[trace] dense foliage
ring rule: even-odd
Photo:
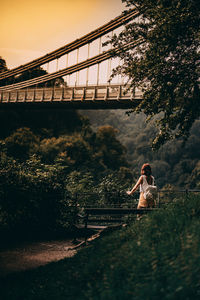
[[[116,137],[116,130],[110,126],[101,126],[95,133],[91,128],[87,119],[81,116],[74,111],[64,112],[21,111],[15,112],[1,112],[1,117],[0,166],[0,231],[1,239],[14,240],[12,239],[27,238],[65,234],[73,231],[78,207],[86,205],[110,205],[115,203],[123,202],[124,198],[118,195],[119,191],[125,194],[125,190],[132,182],[133,176],[125,157],[125,149]],[[20,127],[25,125],[30,127]]]
[[[6,61],[0,56],[0,73],[6,71],[7,69]]]
[[[136,7],[140,13],[140,17],[126,25],[124,30],[117,36],[113,36],[112,43],[114,47],[122,47],[136,40],[142,40],[142,43],[135,48],[122,51],[119,55],[124,62],[115,70],[114,74],[119,73],[127,76],[131,87],[133,90],[137,87],[143,90],[143,99],[136,107],[137,112],[143,111],[147,117],[152,117],[159,114],[157,121],[159,130],[152,143],[154,148],[158,148],[168,140],[174,138],[182,137],[187,138],[192,125],[196,119],[200,117],[200,108],[199,104],[200,96],[199,82],[200,72],[200,66],[199,62],[200,58],[199,46],[200,30],[200,6],[198,0],[173,0],[169,1],[163,0],[156,1],[142,0],[122,0],[130,8]]]
[[[200,120],[196,120],[192,127],[190,136],[185,144],[183,144],[183,140],[170,141],[163,146],[157,151],[152,151],[151,145],[153,138],[157,132],[153,122],[145,122],[145,115],[141,113],[139,114],[134,113],[129,116],[123,111],[118,110],[106,111],[101,111],[99,110],[94,112],[86,111],[81,111],[81,114],[89,116],[90,121],[93,129],[96,130],[103,124],[107,124],[118,129],[117,137],[121,143],[127,148],[126,157],[134,174],[135,174],[139,177],[141,165],[145,162],[150,162],[153,168],[153,173],[156,179],[157,185],[161,188],[169,184],[177,188],[200,188],[200,171],[199,167],[200,147]]]
[[[62,180],[62,170],[57,168],[54,166],[46,166],[35,158],[30,159],[23,163],[20,163],[10,158],[3,157],[1,161],[0,184],[0,232],[2,241],[16,241],[20,239],[29,239],[42,237],[56,234],[62,229],[60,225],[64,208],[65,214],[69,213],[71,199],[67,198],[70,197],[64,191],[64,184]],[[69,215],[65,220],[65,226],[71,227]]]
[[[119,191],[123,192],[131,183],[133,175],[128,166],[125,155],[126,150],[116,138],[116,130],[110,126],[100,126],[96,132],[91,129],[88,119],[81,116],[75,111],[55,110],[19,110],[0,111],[0,164],[1,168],[0,177],[0,236],[9,240],[33,236],[61,234],[73,230],[74,218],[76,211],[73,206],[112,204],[124,201],[123,197],[119,198]],[[9,84],[26,80],[45,74],[47,72],[39,68],[24,72],[13,78],[6,79],[0,84]],[[6,71],[7,67],[4,59],[0,58],[0,72]],[[63,84],[62,79],[55,82],[50,82],[45,86]]]
[[[71,231],[73,228],[75,212],[72,207],[76,203],[81,207],[85,205],[116,205],[128,200],[125,196],[126,189],[131,187],[138,177],[141,164],[147,161],[151,162],[158,186],[168,188],[174,187],[179,188],[200,188],[199,143],[200,122],[196,121],[192,129],[191,136],[183,148],[181,142],[169,142],[157,152],[152,152],[151,145],[151,139],[156,130],[151,123],[146,124],[144,114],[137,115],[133,114],[129,117],[122,111],[109,111],[83,112],[89,116],[92,124],[91,128],[87,118],[81,116],[75,112],[25,112],[18,112],[2,112],[1,125],[1,165],[0,186],[1,194],[0,229],[2,236],[12,239],[13,234],[17,238],[35,234],[53,235]],[[135,206],[134,199],[130,199]],[[6,123],[9,117],[10,122]]]
[[[199,275],[200,271],[200,234],[199,229],[200,223],[199,216],[200,212],[199,197],[193,196],[180,199],[164,210],[155,212],[137,221],[122,229],[108,234],[82,250],[74,257],[33,270],[10,276],[2,280],[2,287],[0,292],[1,298],[11,300],[24,298],[28,300],[39,299],[105,299],[183,299],[194,300],[199,299],[200,289]]]

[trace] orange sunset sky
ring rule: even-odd
[[[20,65],[37,58],[62,46],[86,34],[121,14],[125,7],[120,0],[0,0],[1,11],[0,26],[0,55],[6,62],[9,69]]]

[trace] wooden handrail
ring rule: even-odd
[[[86,214],[97,215],[112,215],[119,214],[123,215],[130,214],[137,214],[141,213],[142,214],[152,211],[159,210],[156,208],[146,208],[142,209],[132,208],[87,208],[87,206],[84,210]]]

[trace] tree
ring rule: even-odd
[[[34,154],[34,153],[38,147],[39,142],[39,138],[34,134],[32,132],[29,128],[19,128],[10,136],[5,139],[5,142],[8,153],[8,155],[22,160],[28,158],[29,154]]]
[[[113,170],[117,170],[118,169],[122,166],[126,166],[127,164],[125,157],[125,147],[117,140],[116,136],[117,130],[112,127],[113,126],[106,125],[98,128],[96,135],[96,151],[95,155],[97,160],[102,160],[103,164],[109,168]]]
[[[25,71],[12,77],[1,80],[1,86],[8,85],[16,83],[21,82],[32,79],[38,77],[48,74],[48,72],[40,67],[35,67],[35,68],[28,70]],[[66,84],[61,76],[60,78],[54,79],[51,80],[45,83],[41,83],[36,86],[38,87],[49,87],[56,86],[54,87],[65,86]],[[0,55],[0,73],[1,73],[8,70],[6,63],[6,62]]]
[[[7,71],[6,61],[0,56],[0,73],[5,72],[3,71]]]
[[[131,21],[119,35],[114,35],[113,39],[110,41],[114,47],[120,47],[122,50],[118,55],[115,51],[114,55],[119,56],[124,62],[114,70],[113,75],[120,74],[127,76],[131,89],[138,87],[143,91],[143,99],[136,107],[136,112],[144,112],[148,119],[152,119],[156,114],[158,117],[156,123],[159,128],[159,132],[154,139],[152,144],[153,148],[158,148],[168,140],[181,137],[185,139],[189,136],[191,127],[195,120],[199,118],[200,114],[200,91],[199,87],[200,67],[200,53],[199,49],[200,31],[200,6],[198,0],[159,0],[155,1],[151,0],[121,0],[130,8],[136,7],[140,13],[140,18]],[[135,40],[142,41],[138,46],[123,50],[123,46]]]
[[[24,81],[39,77],[48,74],[48,72],[40,67],[37,67],[23,72],[19,75],[18,75],[13,78],[11,83],[23,82]],[[64,86],[64,80],[61,76],[60,78],[54,79],[51,80],[45,83],[41,83],[36,86],[40,87],[50,87],[55,86],[59,87],[60,86]]]

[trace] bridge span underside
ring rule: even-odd
[[[54,88],[34,88],[15,90],[10,91],[0,92],[0,110],[13,109],[60,109],[129,109],[133,108],[140,102],[142,98],[142,94],[139,90],[134,93],[127,91],[123,85],[103,85],[101,86],[86,86]]]

